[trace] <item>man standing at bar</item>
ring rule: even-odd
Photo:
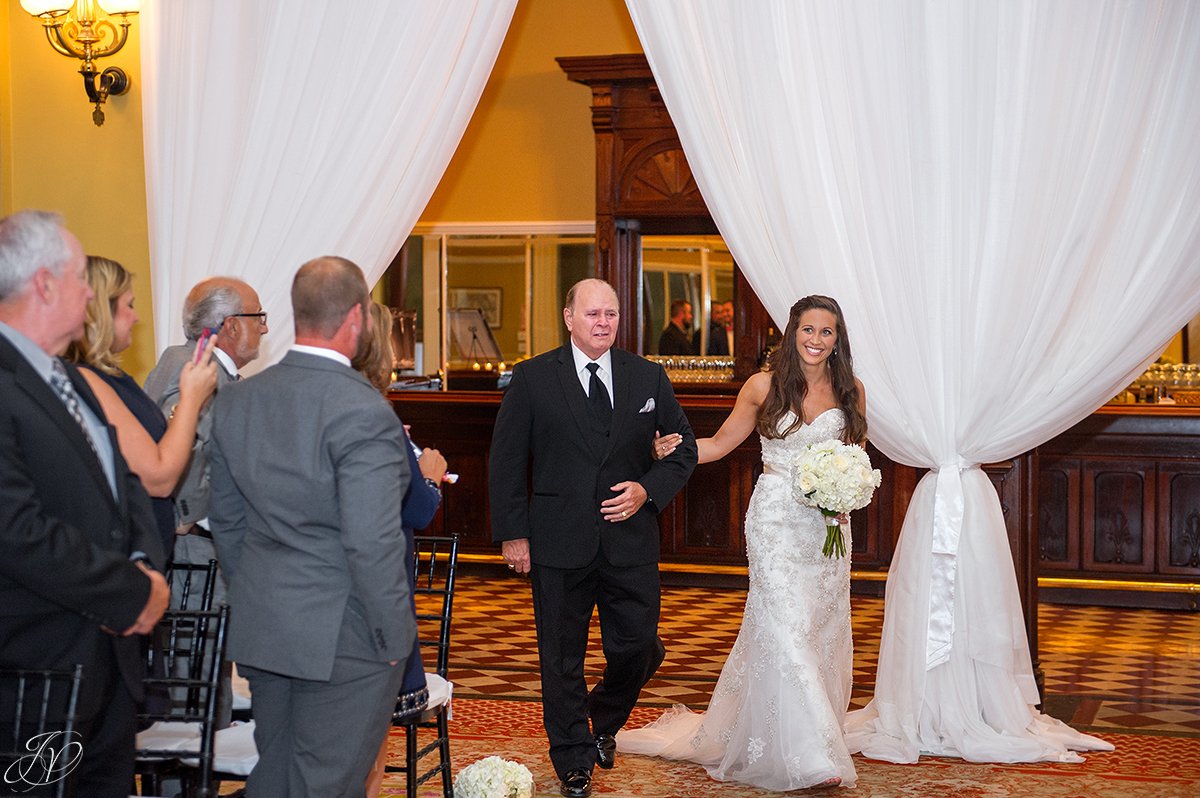
[[[370,331],[369,294],[360,268],[345,259],[325,256],[302,265],[291,288],[296,343],[282,361],[254,378],[225,387],[214,402],[212,437],[208,448],[211,488],[210,521],[215,545],[227,578],[230,615],[228,652],[251,686],[259,761],[247,780],[247,793],[258,798],[336,798],[362,795],[366,778],[386,732],[416,631],[407,580],[400,500],[411,478],[405,434],[389,403],[350,363]]]
[[[592,766],[614,767],[616,734],[627,720],[640,691],[666,655],[657,631],[660,607],[658,514],[691,476],[697,457],[695,438],[662,367],[613,346],[619,320],[618,298],[609,283],[589,278],[569,290],[563,315],[571,340],[564,346],[517,365],[500,409],[493,436],[489,471],[493,540],[502,543],[504,559],[515,572],[531,574],[541,673],[544,721],[562,794],[571,798],[590,796]],[[606,667],[602,679],[588,693],[583,673],[590,619],[598,606]],[[655,432],[680,432],[684,439],[672,455],[658,462],[653,457]],[[532,465],[532,498],[526,480]]]
[[[83,665],[78,705],[78,764],[68,773],[74,750],[50,739],[37,762],[7,772],[5,785],[19,794],[67,778],[68,794],[96,798],[125,798],[133,779],[136,704],[143,696],[144,663],[139,635],[149,634],[167,607],[169,591],[161,573],[163,554],[148,496],[121,456],[115,434],[84,379],[58,356],[72,340],[82,337],[87,303],[92,298],[82,246],[53,213],[24,211],[0,220],[0,668],[63,669]],[[37,751],[37,741],[12,739],[12,694],[0,694],[0,750],[14,750],[17,744]]]

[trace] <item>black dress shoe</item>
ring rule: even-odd
[[[588,798],[591,794],[591,774],[586,770],[581,768],[568,771],[560,783],[560,794],[566,798]]]
[[[598,734],[595,738],[597,753],[597,762],[598,766],[604,769],[612,769],[615,764],[616,744],[614,735]]]

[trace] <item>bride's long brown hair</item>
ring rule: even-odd
[[[827,362],[830,372],[833,392],[845,419],[844,441],[861,444],[867,438],[867,422],[859,407],[859,392],[854,378],[852,352],[841,308],[835,300],[827,296],[811,295],[798,300],[790,310],[788,322],[779,347],[770,355],[765,369],[772,374],[770,387],[758,415],[757,430],[765,439],[782,438],[799,429],[804,420],[802,406],[808,390],[801,359],[795,342],[801,314],[812,309],[826,310],[836,317],[836,344]],[[795,420],[781,432],[778,425],[789,410],[795,413]]]

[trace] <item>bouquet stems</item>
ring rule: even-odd
[[[827,535],[822,548],[822,554],[826,557],[843,557],[846,553],[844,536],[836,519],[838,513],[821,508],[822,513],[826,518]]]

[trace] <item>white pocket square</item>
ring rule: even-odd
[[[650,397],[647,401],[643,407],[637,412],[640,414],[645,413],[649,413],[654,411],[656,407],[654,397]]]

